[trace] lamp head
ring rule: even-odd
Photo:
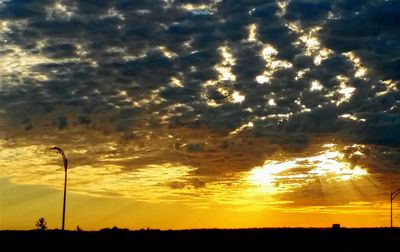
[[[50,148],[51,150],[55,150],[59,152],[60,152],[60,148],[55,146],[55,147]]]

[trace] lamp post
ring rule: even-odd
[[[398,189],[392,192],[391,191],[390,197],[391,217],[390,215],[391,219],[391,223],[390,225],[392,229],[393,226],[393,210],[392,203],[394,199],[398,196],[400,192],[400,188],[398,188]]]
[[[56,150],[57,152],[61,154],[63,160],[65,176],[64,183],[64,188],[63,205],[62,223],[62,231],[64,231],[65,221],[65,212],[66,198],[66,194],[67,176],[67,169],[68,161],[62,149],[58,147],[54,146],[56,147],[50,148]]]

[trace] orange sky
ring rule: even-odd
[[[381,227],[390,225],[389,194],[400,187],[400,78],[399,73],[400,45],[398,21],[400,2],[395,0],[341,1],[272,0],[266,1],[202,0],[195,4],[185,0],[97,1],[60,0],[0,1],[0,229],[32,229],[37,219],[44,216],[50,228],[60,228],[64,175],[61,156],[50,149],[55,146],[61,147],[69,160],[66,227],[73,231],[78,225],[85,230],[97,230],[105,227],[179,229],[187,228],[330,227],[334,222],[346,227]],[[393,224],[400,226],[400,199],[395,199]]]
[[[87,165],[76,167],[73,159],[69,159],[70,168],[69,172],[66,223],[66,229],[75,229],[77,225],[86,230],[96,230],[106,227],[115,226],[133,229],[148,228],[171,229],[204,228],[291,227],[329,227],[333,222],[348,227],[377,227],[388,226],[390,222],[389,199],[390,187],[382,183],[383,178],[378,174],[371,174],[366,166],[351,166],[344,154],[346,147],[340,147],[335,144],[327,144],[319,148],[323,150],[307,157],[285,158],[278,154],[280,159],[266,161],[264,165],[231,175],[226,174],[218,179],[208,181],[206,177],[193,174],[193,168],[183,165],[166,164],[149,166],[130,173],[117,172],[117,167],[110,166],[98,167]],[[0,155],[13,169],[2,167],[2,174],[7,176],[1,180],[1,229],[31,229],[36,219],[45,217],[50,228],[60,228],[62,199],[63,174],[60,155],[39,147],[18,149],[2,149]],[[395,202],[394,223],[399,222],[398,202]],[[362,157],[362,146],[353,146],[353,151]],[[200,184],[204,180],[206,185]]]
[[[67,198],[66,221],[66,229],[75,230],[77,225],[84,230],[96,230],[106,227],[118,226],[122,228],[139,229],[143,228],[172,229],[205,228],[238,228],[261,227],[329,227],[334,223],[339,223],[345,227],[384,227],[389,225],[390,221],[388,204],[382,202],[382,205],[365,202],[355,202],[351,204],[340,206],[286,208],[281,206],[277,207],[271,206],[256,210],[248,209],[239,210],[235,207],[212,203],[204,207],[194,207],[179,203],[155,203],[139,202],[132,199],[104,198],[73,193],[69,193]],[[5,191],[13,195],[2,197],[1,203],[1,229],[33,229],[35,221],[41,217],[45,217],[49,228],[61,228],[62,192],[37,186],[16,186],[2,180],[1,184],[2,196]],[[398,208],[400,204],[395,205],[394,224],[398,226],[400,219]]]

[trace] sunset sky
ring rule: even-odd
[[[0,229],[33,229],[37,219],[44,216],[50,229],[61,228],[64,173],[61,156],[50,148],[58,145],[64,150],[69,160],[66,218],[66,229],[98,230],[105,227],[179,229],[194,228],[329,227],[335,222],[347,227],[390,226],[390,192],[400,187],[400,0],[192,0],[0,0]],[[394,225],[400,226],[400,195],[394,206]]]

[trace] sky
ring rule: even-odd
[[[49,148],[57,146],[63,149],[69,161],[66,215],[66,229],[97,230],[104,227],[177,229],[198,228],[305,227],[330,227],[334,222],[349,227],[378,227],[390,225],[390,192],[400,188],[400,0],[141,0],[137,1],[119,0],[0,0],[0,229],[33,229],[37,219],[44,216],[50,228],[60,228],[61,222],[64,173],[61,156]],[[394,201],[394,225],[400,226],[400,202]]]

